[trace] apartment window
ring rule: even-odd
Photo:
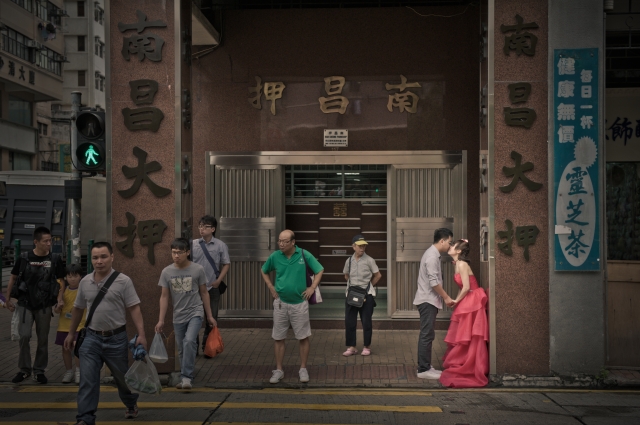
[[[83,1],[78,1],[77,4],[77,16],[80,17],[84,17],[85,15],[85,2]]]
[[[86,86],[86,72],[84,71],[78,71],[78,86],[82,87]]]
[[[36,0],[36,16],[37,16],[46,21],[48,21],[55,25],[61,26],[61,12],[62,10],[52,3],[48,1],[42,0]]]
[[[27,154],[24,154],[16,152],[10,152],[9,159],[11,165],[11,169],[16,171],[19,170],[31,170],[31,156]]]
[[[32,122],[32,103],[16,97],[9,95],[9,103],[8,120],[15,123],[31,127],[33,127]]]
[[[100,82],[100,86],[99,90],[102,92],[104,92],[104,89],[105,77],[101,75]]]
[[[78,50],[78,52],[84,52],[85,50],[85,36],[77,36]]]
[[[102,25],[103,24],[104,16],[104,10],[100,7],[100,3],[99,2],[95,2],[94,14],[94,18],[95,22],[97,22]]]
[[[45,47],[40,50],[36,57],[36,62],[41,68],[60,76],[62,67],[61,62],[64,58],[60,55],[52,50]]]
[[[32,0],[10,0],[14,3],[20,6],[30,12],[33,12],[33,4]]]
[[[41,171],[59,171],[59,163],[48,161],[41,161]]]
[[[100,74],[99,72],[95,72],[95,79],[94,77],[95,83],[95,89],[98,90],[99,90],[100,84]]]
[[[40,135],[47,136],[48,134],[48,125],[40,122],[38,122],[38,131]]]
[[[23,59],[28,61],[32,61],[32,52],[27,46],[31,39],[11,29],[7,28],[6,32],[3,36],[3,49],[9,53]]]
[[[94,49],[95,55],[100,57],[103,58],[105,45],[100,39],[99,37],[95,37]]]

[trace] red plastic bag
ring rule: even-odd
[[[207,338],[204,352],[205,356],[214,357],[218,354],[222,353],[224,349],[224,344],[218,328],[216,325],[209,334]]]

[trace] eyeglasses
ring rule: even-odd
[[[214,227],[210,225],[198,225],[198,229],[210,229]]]
[[[278,242],[277,240],[278,244],[286,244],[292,241],[290,240],[278,240]]]
[[[178,256],[182,255],[186,253],[186,251],[173,251],[172,249],[172,253],[171,251],[172,256]]]

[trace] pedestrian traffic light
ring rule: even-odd
[[[78,113],[76,120],[77,142],[77,148],[75,154],[76,158],[76,167],[77,171],[99,172],[105,171],[106,157],[106,142],[105,111],[82,111]]]

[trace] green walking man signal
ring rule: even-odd
[[[93,145],[89,145],[89,148],[86,150],[85,155],[86,159],[85,164],[90,167],[92,162],[93,164],[94,165],[98,165],[98,161],[96,161],[95,156],[101,156],[94,150]]]
[[[78,171],[85,171],[94,173],[105,171],[106,165],[106,136],[105,115],[105,111],[88,110],[84,110],[79,112],[76,119],[75,128],[77,139],[77,146],[75,154],[75,165]]]

